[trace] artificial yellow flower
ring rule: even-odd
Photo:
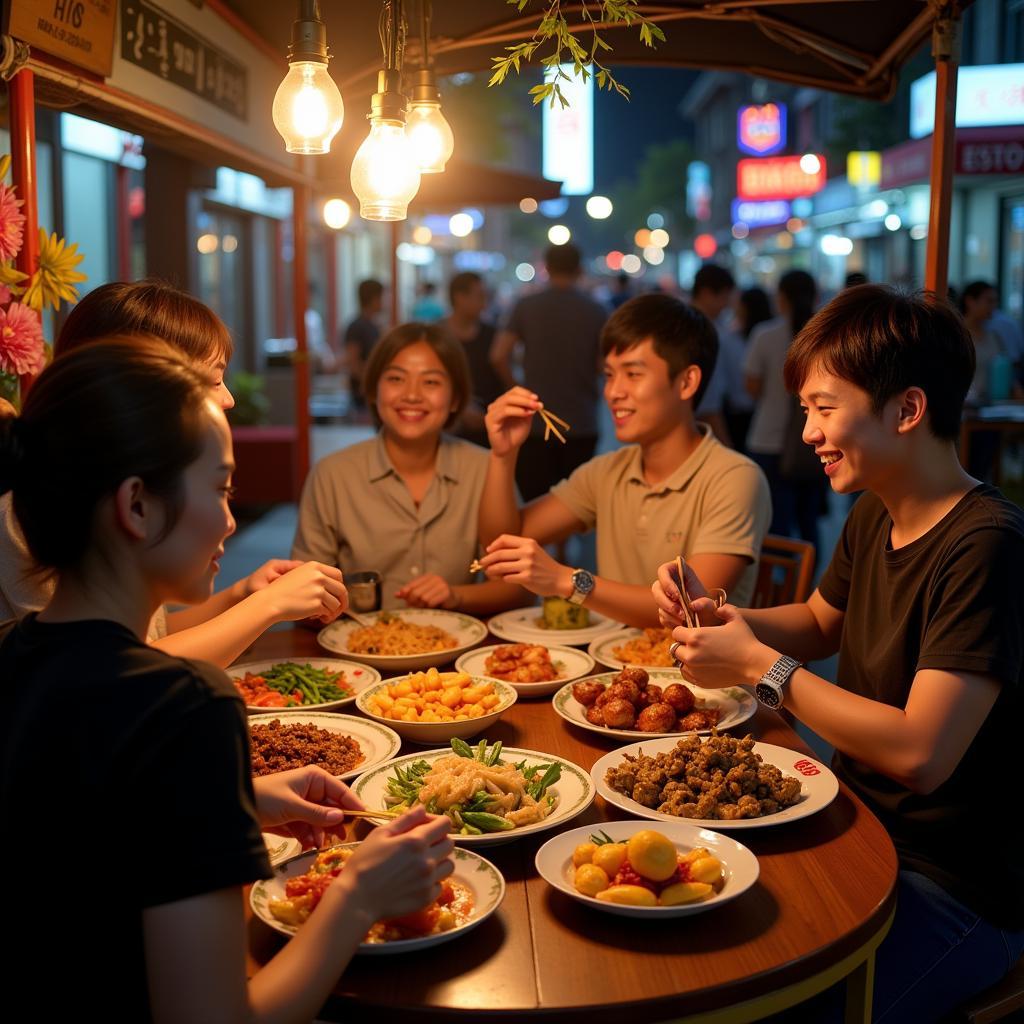
[[[21,286],[21,282],[27,279],[28,275],[16,269],[12,261],[5,263],[0,263],[0,289],[7,288],[12,294],[21,295],[25,290],[24,286]]]
[[[65,239],[59,239],[55,232],[48,237],[44,229],[39,230],[39,240],[38,269],[32,275],[23,300],[26,305],[40,313],[48,303],[58,310],[61,301],[75,302],[79,298],[75,284],[87,279],[87,275],[73,269],[83,260],[84,255],[77,253],[77,244],[66,246]]]

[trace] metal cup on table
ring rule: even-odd
[[[381,606],[382,576],[378,571],[359,571],[345,574],[345,584],[348,592],[350,608],[357,613],[362,613],[378,611]]]

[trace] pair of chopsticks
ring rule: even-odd
[[[678,555],[675,560],[677,572],[677,579],[680,601],[687,627],[693,629],[700,629],[699,619],[692,607],[691,601],[684,583],[685,575],[682,557]]]
[[[548,441],[552,433],[561,443],[566,444],[566,439],[559,430],[559,427],[567,432],[572,428],[567,422],[548,410],[542,408],[537,411],[545,424],[545,429],[544,440]]]

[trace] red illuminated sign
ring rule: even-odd
[[[807,154],[800,156],[791,156],[740,160],[737,165],[737,196],[743,200],[791,199],[817,194],[825,185],[827,180],[825,157],[819,154]]]
[[[740,107],[737,118],[737,145],[741,151],[757,156],[762,156],[774,153],[784,148],[786,140],[786,107],[782,104],[768,103],[768,104]]]

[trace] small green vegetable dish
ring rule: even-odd
[[[384,802],[391,809],[404,810],[423,803],[431,813],[448,815],[452,822],[452,831],[464,836],[503,832],[538,823],[548,817],[558,804],[558,795],[548,790],[560,779],[562,766],[558,763],[528,765],[525,760],[511,764],[501,759],[502,743],[498,742],[489,747],[485,739],[474,747],[455,737],[451,742],[453,753],[430,761],[420,759],[404,766],[396,764],[392,776],[387,779]]]

